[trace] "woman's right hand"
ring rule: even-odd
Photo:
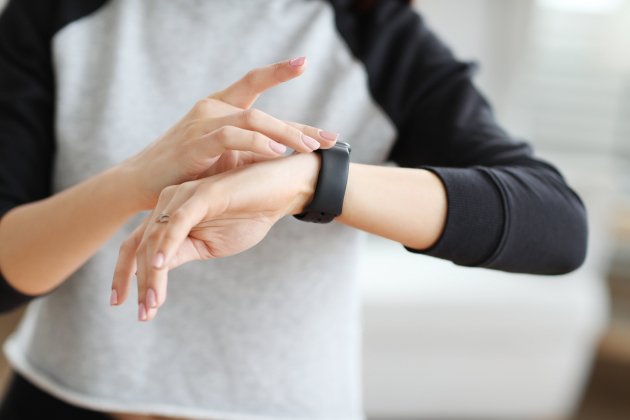
[[[282,156],[287,146],[299,152],[311,152],[319,148],[331,148],[337,139],[336,134],[304,125],[279,120],[259,110],[250,108],[263,91],[301,75],[306,67],[305,59],[301,57],[251,70],[242,78],[227,88],[198,101],[186,115],[163,135],[144,149],[121,164],[129,172],[139,194],[141,208],[149,209],[154,207],[160,193],[165,187],[208,176],[235,168],[250,163]]]

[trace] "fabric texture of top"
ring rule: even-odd
[[[402,166],[427,168],[439,175],[448,194],[447,224],[438,244],[423,253],[465,265],[554,275],[576,269],[584,259],[587,230],[584,206],[552,166],[533,157],[527,144],[513,139],[495,123],[490,108],[471,82],[473,65],[457,61],[410,6],[398,1],[380,1],[372,11],[362,14],[351,11],[351,1],[291,0],[186,0],[152,0],[70,1],[12,0],[0,19],[0,216],[15,206],[47,197],[115,165],[145,147],[173,124],[200,98],[225,87],[252,68],[306,54],[310,66],[303,76],[263,94],[255,106],[277,117],[337,131],[352,145],[352,162],[380,164],[390,160]],[[16,370],[44,390],[68,402],[90,409],[216,419],[361,419],[360,323],[357,262],[366,234],[338,223],[322,225],[304,223],[289,217],[280,220],[259,245],[234,257],[186,264],[169,273],[169,296],[156,321],[138,324],[132,303],[111,309],[107,300],[119,246],[143,217],[137,214],[71,277],[51,293],[32,300],[19,327],[5,343],[5,354]],[[0,277],[0,307],[8,310],[29,300]]]

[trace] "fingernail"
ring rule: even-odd
[[[303,134],[302,135],[302,140],[304,144],[312,150],[316,150],[320,147],[320,143],[318,142],[314,139],[310,137]]]
[[[289,61],[289,64],[294,67],[299,67],[303,65],[305,61],[305,57],[303,56],[295,58],[294,58]]]
[[[154,256],[153,262],[153,266],[156,268],[161,268],[164,262],[164,255],[160,252]]]
[[[335,141],[338,139],[339,134],[328,131],[322,130],[318,130],[318,133],[320,137],[326,140]]]
[[[276,142],[270,140],[269,145],[272,151],[276,152],[274,153],[282,154],[286,151],[287,147],[286,146]]]
[[[147,291],[146,296],[147,306],[150,308],[157,308],[157,297],[155,291],[151,288],[150,287]]]
[[[118,304],[118,300],[117,291],[114,289],[112,289],[110,297],[110,305],[112,305],[113,306]]]
[[[139,305],[138,312],[138,320],[141,321],[146,321],[148,317],[147,314],[146,308],[144,303],[140,303]]]

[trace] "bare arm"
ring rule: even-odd
[[[118,167],[106,171],[49,198],[17,207],[5,214],[0,223],[0,266],[7,282],[20,292],[27,295],[37,295],[45,293],[55,288],[99,249],[122,225],[131,216],[142,209],[138,196],[122,168]]]
[[[444,228],[447,210],[447,200],[444,188],[438,177],[428,170],[367,165],[351,163],[342,213],[336,220],[342,223],[401,243],[411,248],[418,249],[427,249],[438,240]]]

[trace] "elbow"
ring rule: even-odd
[[[586,258],[586,244],[578,250],[571,250],[570,252],[566,252],[562,257],[558,259],[558,264],[556,270],[550,273],[551,274],[561,275],[570,273],[576,270],[582,266]]]
[[[569,202],[565,201],[560,205],[541,207],[533,209],[529,208],[527,213],[536,217],[518,217],[513,219],[494,258],[482,266],[511,272],[544,275],[560,275],[569,273],[576,270],[583,265],[587,255],[588,229],[586,210],[580,201],[573,199]]]
[[[26,304],[36,297],[24,294],[16,289],[6,280],[0,271],[0,314],[8,313]]]
[[[588,243],[588,225],[586,209],[580,202],[573,210],[571,215],[565,219],[562,228],[563,232],[559,235],[564,239],[557,245],[554,268],[552,274],[567,274],[580,268],[584,263],[587,255]]]

